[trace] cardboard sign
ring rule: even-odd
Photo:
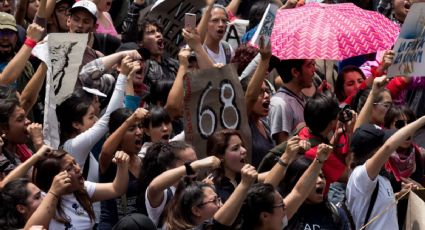
[[[206,145],[208,137],[218,130],[225,129],[237,129],[243,137],[243,141],[248,151],[248,160],[250,163],[251,155],[251,134],[248,122],[244,97],[244,93],[240,84],[236,70],[233,65],[227,65],[221,68],[212,68],[194,72],[189,74],[185,78],[184,118],[185,128],[185,137],[187,142],[192,144],[195,148],[199,158],[206,157]]]
[[[184,26],[184,17],[185,13],[191,13],[196,14],[197,22],[199,22],[201,18],[202,14],[201,9],[205,6],[205,2],[200,0],[161,0],[163,1],[158,1],[152,6],[151,10],[148,15],[149,18],[156,20],[163,26],[163,35],[165,47],[164,51],[172,57],[177,57],[178,53],[180,49],[184,44],[184,39],[181,33]]]
[[[388,77],[399,76],[425,76],[425,3],[414,3],[411,7],[402,27],[398,38],[394,47],[395,57],[393,63],[388,70]]]
[[[273,4],[269,4],[264,14],[263,15],[262,19],[259,24],[255,33],[251,40],[251,44],[257,47],[259,47],[259,40],[261,36],[264,36],[265,40],[264,41],[267,45],[269,41],[271,36],[274,24],[276,13],[278,9],[277,5]]]
[[[33,54],[45,62],[48,68],[46,80],[46,91],[43,130],[44,140],[46,144],[56,149],[58,148],[60,143],[59,134],[59,127],[56,115],[56,106],[64,101],[67,97],[73,93],[76,82],[78,78],[78,73],[83,57],[84,52],[87,45],[88,38],[88,34],[64,33],[53,33],[48,35],[46,43],[36,46],[33,51]]]
[[[249,22],[248,20],[237,19],[233,21],[227,26],[227,27],[225,35],[224,34],[225,41],[229,43],[233,49],[234,50],[236,50],[241,43],[241,39],[245,33],[246,31],[246,27],[248,26]]]
[[[425,229],[425,217],[424,219],[425,213],[425,190],[419,190],[414,192],[412,191],[409,195],[408,206],[406,214],[405,225],[405,230],[416,230]]]

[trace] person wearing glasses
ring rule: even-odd
[[[386,171],[389,172],[390,181],[396,196],[401,195],[411,186],[416,187],[421,187],[425,186],[425,150],[412,141],[412,137],[409,137],[391,154],[388,161],[386,162],[385,167]],[[417,119],[414,113],[409,107],[396,105],[390,108],[385,117],[384,127],[388,129],[400,129]],[[403,199],[399,201],[397,209],[397,214],[399,222],[399,225],[403,225],[405,219],[407,208],[407,199]]]
[[[246,85],[245,102],[249,119],[248,123],[250,127],[252,138],[252,157],[251,161],[253,166],[258,167],[268,151],[274,147],[274,143],[272,137],[271,138],[270,124],[267,118],[269,111],[270,103],[272,92],[268,85],[267,81],[265,79],[271,57],[271,44],[264,44],[264,38],[260,37],[260,47],[259,52],[261,56],[261,59],[252,78],[248,77],[249,79],[246,80],[241,84]]]
[[[165,225],[165,229],[170,230],[197,229],[233,229],[231,227],[237,218],[237,214],[240,209],[250,187],[256,181],[258,174],[253,166],[246,164],[241,170],[241,182],[226,202],[222,204],[221,199],[215,191],[213,186],[204,182],[186,180],[186,182],[181,182],[178,187],[175,195],[168,210],[168,214]]]
[[[267,179],[265,184],[260,183],[253,185],[250,189],[241,209],[242,227],[243,230],[258,230],[269,229],[280,230],[288,226],[289,229],[314,229],[313,224],[320,224],[321,229],[342,229],[340,228],[328,228],[329,224],[321,224],[327,220],[331,220],[330,215],[326,215],[323,211],[315,213],[315,218],[307,216],[304,219],[303,212],[299,211],[300,206],[304,211],[303,205],[310,203],[311,204],[323,202],[324,180],[321,171],[323,164],[331,154],[332,150],[331,146],[324,144],[320,144],[318,148],[317,154],[314,160],[308,160],[302,156],[288,165],[287,164],[277,163],[274,169],[286,169],[286,174],[284,180],[282,181],[285,185],[283,190],[279,191],[275,188],[282,178],[282,173],[278,174],[275,173],[276,177],[271,180]],[[304,227],[292,228],[294,226],[302,226]]]
[[[380,126],[384,125],[384,119],[387,112],[391,107],[393,103],[390,91],[385,87],[388,81],[385,76],[374,78],[373,84],[371,89],[361,90],[357,93],[354,100],[350,106],[359,113],[364,110],[365,111],[364,116],[358,118],[358,120],[356,123],[356,128],[363,124],[371,123]],[[370,100],[370,103],[367,102]]]

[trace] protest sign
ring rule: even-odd
[[[236,50],[241,43],[241,39],[243,35],[244,35],[246,31],[246,27],[248,26],[249,22],[248,20],[237,19],[233,21],[227,26],[226,32],[224,36],[225,41],[229,43],[233,50]]]
[[[45,105],[43,130],[44,140],[46,144],[54,148],[58,148],[60,143],[59,134],[59,127],[56,115],[56,106],[65,100],[69,95],[73,93],[76,82],[78,78],[78,73],[82,60],[85,49],[87,44],[88,38],[87,34],[67,33],[53,33],[48,35],[46,43],[36,46],[32,53],[36,56],[44,61],[48,68],[46,80],[46,88]]]
[[[425,3],[414,3],[411,7],[401,29],[400,34],[393,49],[395,53],[393,64],[388,68],[388,77],[399,76],[425,76],[425,7]]]
[[[420,190],[416,191],[411,191],[409,195],[408,206],[406,214],[405,224],[404,229],[407,230],[416,230],[425,229],[425,217],[424,219],[425,211],[425,190]]]
[[[206,144],[208,137],[218,130],[225,129],[236,129],[241,133],[244,144],[248,151],[248,160],[250,163],[251,155],[251,135],[247,117],[244,94],[237,75],[234,65],[227,65],[221,68],[213,68],[192,72],[185,77],[184,117],[185,129],[185,137],[187,142],[192,144],[195,148],[199,158],[206,157]]]
[[[201,18],[202,14],[201,9],[205,6],[205,2],[200,0],[161,0],[163,1],[158,1],[152,6],[151,10],[148,15],[149,18],[156,20],[163,26],[163,36],[165,47],[164,51],[172,57],[176,57],[180,49],[184,44],[184,40],[181,34],[182,30],[184,27],[184,17],[185,13],[191,13],[196,14],[197,22],[199,22]]]
[[[278,9],[277,5],[273,4],[269,4],[264,14],[263,15],[262,19],[259,24],[256,31],[253,36],[251,40],[251,44],[257,47],[259,47],[259,40],[261,36],[264,36],[265,40],[265,44],[268,44],[273,29],[276,13]]]

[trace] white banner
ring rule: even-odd
[[[402,27],[398,38],[394,47],[395,56],[393,64],[388,68],[388,77],[399,76],[425,76],[425,11],[425,3],[414,3],[411,7]]]
[[[46,80],[46,90],[43,131],[44,139],[46,144],[56,149],[58,148],[60,143],[59,134],[59,127],[56,115],[56,106],[63,102],[74,90],[75,84],[78,78],[78,73],[83,57],[84,52],[87,44],[88,38],[88,34],[64,33],[53,33],[48,35],[47,42],[36,46],[33,51],[33,55],[44,61],[48,68]]]

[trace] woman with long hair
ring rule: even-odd
[[[271,93],[272,92],[266,81],[267,72],[271,56],[271,44],[265,44],[264,37],[260,37],[260,48],[261,60],[248,84],[245,96],[246,105],[248,117],[248,122],[250,127],[252,139],[252,162],[253,166],[258,167],[266,154],[275,146],[271,135],[270,126],[266,118],[269,112]]]
[[[316,185],[323,163],[327,160],[332,151],[332,147],[325,144],[319,144],[317,154],[313,161],[304,172],[298,175],[303,175],[293,181],[295,185],[286,196],[282,196],[275,187],[279,183],[288,167],[287,163],[283,161],[276,163],[272,170],[266,179],[266,183],[258,183],[251,187],[241,209],[241,213],[242,223],[241,228],[244,230],[264,230],[268,229],[279,230],[287,226],[289,220],[295,216],[297,211],[309,195]],[[297,155],[300,148],[303,144],[296,144],[292,143],[290,147],[286,149],[284,154],[291,158]]]
[[[104,229],[111,229],[117,223],[119,219],[128,214],[135,213],[137,210],[136,201],[139,191],[137,187],[139,175],[142,167],[142,161],[138,154],[142,145],[142,136],[141,123],[147,114],[147,110],[141,108],[137,109],[134,113],[128,109],[121,108],[112,113],[109,122],[110,135],[103,145],[99,159],[100,181],[104,183],[113,181],[117,170],[116,165],[112,163],[115,154],[118,150],[126,152],[129,156],[129,172],[128,170],[129,181],[125,196],[101,202],[101,211],[99,228]]]
[[[149,148],[145,158],[143,160],[143,165],[139,179],[141,181],[140,186],[141,193],[139,199],[139,204],[142,208],[142,212],[146,213],[158,227],[162,226],[166,214],[163,212],[173,197],[180,179],[186,174],[191,175],[203,169],[217,168],[219,164],[219,160],[214,157],[210,157],[198,160],[195,152],[192,146],[180,141],[166,143],[156,143]]]
[[[0,148],[0,163],[2,166],[0,170],[1,179],[20,164],[30,158],[32,154],[32,152],[26,144],[32,138],[34,145],[37,149],[41,147],[43,140],[35,141],[34,136],[41,136],[41,125],[34,123],[27,119],[26,113],[20,104],[19,100],[14,96],[6,99],[0,99],[0,134],[4,144]],[[36,130],[39,132],[32,132],[32,130]]]
[[[223,205],[213,186],[204,182],[196,181],[192,181],[188,179],[182,181],[177,188],[176,193],[168,209],[168,213],[165,225],[165,229],[170,230],[197,229],[215,229],[221,227],[229,228],[237,218],[237,215],[249,189],[256,179],[258,175],[254,167],[247,164],[242,168],[241,173],[242,177],[241,182],[237,187],[234,192],[229,198],[227,202]]]
[[[207,145],[207,156],[215,156],[220,159],[221,163],[219,167],[213,171],[213,182],[217,192],[222,201],[226,202],[237,186],[241,179],[240,174],[242,168],[247,162],[247,152],[242,141],[242,138],[239,132],[235,130],[224,129],[216,132],[208,138]]]
[[[39,188],[27,178],[28,171],[40,160],[44,159],[47,155],[51,153],[51,149],[47,146],[43,146],[26,161],[21,164],[8,174],[0,183],[0,198],[2,205],[0,208],[0,229],[23,228],[29,219],[40,205],[44,197]],[[51,193],[61,196],[68,185],[64,183],[65,175],[58,174],[55,178],[53,184],[50,189]]]
[[[129,158],[127,154],[123,152],[117,152],[113,160],[117,165],[117,171],[115,179],[112,183],[96,183],[85,181],[80,166],[70,154],[62,150],[57,150],[43,160],[37,162],[33,171],[33,181],[42,191],[47,193],[52,185],[53,179],[57,174],[64,173],[68,176],[65,179],[70,185],[61,197],[57,194],[52,194],[58,196],[58,201],[56,207],[56,213],[49,224],[49,229],[62,229],[66,228],[85,229],[92,229],[95,223],[95,213],[93,209],[93,202],[115,198],[123,194],[127,188],[128,180],[128,164]]]

